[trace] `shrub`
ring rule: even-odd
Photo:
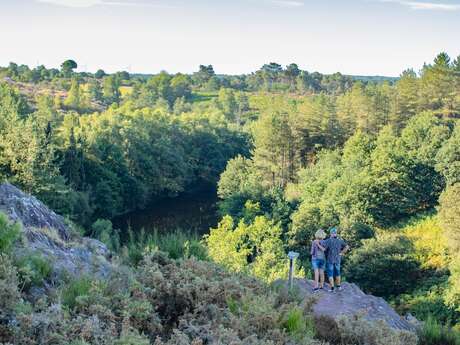
[[[88,277],[82,277],[69,282],[66,286],[64,286],[61,292],[61,296],[63,305],[71,309],[75,308],[77,304],[79,297],[85,296],[89,294],[92,284],[92,280]]]
[[[421,273],[418,262],[412,257],[413,249],[411,242],[406,238],[402,236],[397,236],[390,234],[385,234],[375,239],[365,240],[363,246],[353,251],[347,259],[344,271],[347,278],[357,284],[363,289],[368,292],[378,296],[385,297],[395,296],[415,289],[415,282]]]
[[[50,278],[52,271],[52,267],[48,259],[39,254],[28,254],[16,260],[15,264],[18,268],[20,280],[23,286],[27,288],[34,286],[42,285],[44,281]]]
[[[102,219],[98,219],[93,223],[91,227],[92,231],[91,236],[97,239],[106,244],[109,249],[117,253],[120,249],[120,239],[119,230],[113,229],[111,220]]]
[[[446,270],[449,261],[448,254],[448,240],[443,231],[436,216],[427,216],[423,215],[411,220],[402,230],[406,236],[410,239],[413,244],[416,259],[421,263],[422,268],[429,269]]]
[[[375,345],[417,345],[417,337],[414,333],[407,331],[401,331],[393,329],[384,321],[371,322],[366,320],[359,316],[343,318],[338,320],[338,328],[341,340],[341,344],[352,344]]]
[[[5,214],[0,212],[0,253],[8,253],[10,252],[15,241],[19,239],[20,233],[21,228],[19,223],[11,223],[8,218]]]
[[[430,317],[426,320],[421,328],[418,333],[420,345],[460,345],[460,332],[453,330],[446,326],[444,326],[439,323],[433,318]]]
[[[298,307],[294,307],[287,312],[284,316],[281,321],[281,325],[283,329],[287,331],[287,333],[295,339],[301,339],[308,335],[311,339],[314,334],[312,324],[309,319],[306,318],[304,312]]]
[[[421,289],[409,294],[399,295],[395,301],[397,311],[402,315],[409,313],[413,314],[418,320],[426,320],[431,317],[442,323],[447,323],[460,321],[460,313],[452,306],[447,305],[444,300],[446,292],[447,285],[445,281],[448,277],[443,277],[444,282],[436,283],[427,289]]]
[[[252,223],[246,224],[242,219],[235,228],[233,220],[230,216],[225,216],[216,229],[211,229],[210,233],[205,239],[208,247],[210,258],[216,262],[233,271],[249,273],[268,282],[287,277],[288,271],[287,261],[281,236],[282,232],[280,226],[267,218],[263,216],[256,217]],[[305,275],[300,270],[297,275]]]

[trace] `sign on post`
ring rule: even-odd
[[[293,284],[294,268],[294,264],[295,260],[299,255],[299,253],[291,251],[288,253],[289,263],[289,289],[292,289]]]

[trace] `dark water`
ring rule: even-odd
[[[199,234],[209,233],[209,227],[215,227],[218,221],[217,208],[217,198],[215,189],[210,188],[193,193],[185,193],[173,198],[168,198],[157,201],[142,210],[137,210],[116,218],[113,221],[114,227],[125,231],[129,226],[135,233],[143,228],[147,232],[153,232],[155,228],[159,233],[178,229]]]

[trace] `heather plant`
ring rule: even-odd
[[[17,272],[10,258],[4,254],[0,254],[0,318],[4,317],[13,311],[17,302],[20,300],[20,293],[18,289],[18,285],[19,281]]]
[[[338,322],[338,332],[339,330],[341,344],[351,344],[374,345],[386,345],[390,344],[395,345],[417,345],[418,338],[413,332],[405,331],[400,331],[393,329],[383,321],[372,322],[365,320],[359,316],[353,316],[351,317],[341,318]]]

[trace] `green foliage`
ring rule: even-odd
[[[277,279],[287,277],[288,269],[283,243],[281,239],[281,228],[272,221],[263,216],[257,216],[252,222],[247,224],[242,219],[236,227],[231,216],[225,216],[216,229],[212,229],[209,235],[204,238],[208,247],[210,258],[214,261],[233,271],[249,273],[266,281],[271,282]]]
[[[0,211],[0,253],[10,253],[11,250],[16,240],[20,239],[21,225],[18,223],[11,223],[7,215]]]
[[[344,272],[347,279],[358,284],[363,289],[367,292],[379,296],[388,297],[411,291],[415,288],[414,283],[421,275],[419,264],[413,257],[413,250],[412,245],[408,239],[399,235],[384,234],[377,238],[364,241],[363,246],[355,250],[347,257]]]
[[[117,252],[120,250],[120,239],[119,230],[113,229],[111,221],[106,219],[99,219],[93,223],[91,227],[92,231],[91,236],[99,240],[107,245],[110,250]]]
[[[80,277],[69,282],[62,288],[61,293],[62,303],[66,308],[72,309],[76,307],[79,301],[79,298],[89,295],[92,285],[94,280],[89,277]]]
[[[449,239],[448,243],[451,248],[453,253],[456,253],[460,247],[460,182],[448,187],[442,194],[440,198],[440,209],[439,216],[441,224],[446,233],[446,237]]]
[[[179,229],[168,232],[159,232],[155,229],[152,233],[146,233],[144,229],[135,234],[130,228],[128,231],[128,240],[121,252],[132,264],[138,264],[142,259],[145,253],[159,251],[166,253],[171,259],[184,259],[193,257],[200,260],[207,260],[208,256],[206,247],[201,242],[198,235],[188,233]]]
[[[436,166],[437,170],[441,172],[445,178],[448,184],[455,184],[456,182],[460,182],[460,162],[459,164],[460,157],[460,126],[457,124],[454,129],[451,137],[447,140],[439,151],[436,157],[437,164]]]
[[[281,327],[293,338],[297,340],[301,340],[307,338],[312,338],[314,334],[313,318],[307,316],[306,318],[305,312],[299,307],[295,307],[287,311],[287,312],[283,317],[281,321]]]
[[[449,261],[448,248],[450,244],[445,232],[440,225],[439,216],[423,215],[423,214],[412,219],[407,224],[399,230],[404,233],[413,244],[416,259],[421,263],[422,268],[427,269],[433,269],[441,271],[446,271]]]
[[[445,280],[448,278],[445,276],[437,279],[439,282],[434,283],[435,285],[430,286],[428,290],[420,289],[410,294],[405,294],[398,296],[397,300],[395,301],[397,310],[402,316],[410,313],[418,319],[418,320],[425,321],[433,318],[442,324],[454,324],[460,321],[460,313],[455,311],[455,309],[451,306],[446,305],[444,298],[447,286]],[[428,282],[424,282],[425,285]]]
[[[77,63],[73,60],[70,59],[65,61],[61,64],[61,71],[64,77],[69,77],[72,75],[74,68],[75,70],[78,66]]]
[[[448,288],[445,294],[445,301],[450,307],[455,309],[456,311],[460,313],[460,287],[458,283],[460,276],[460,257],[457,253],[453,259],[450,265],[450,271],[451,275],[450,275]]]
[[[17,259],[15,263],[18,269],[20,282],[25,288],[29,288],[33,286],[41,286],[51,277],[52,269],[52,265],[48,259],[39,254],[32,253],[23,256]]]
[[[418,333],[420,345],[460,345],[460,333],[451,329],[447,326],[443,326],[433,318],[430,317],[426,320],[421,328]]]

